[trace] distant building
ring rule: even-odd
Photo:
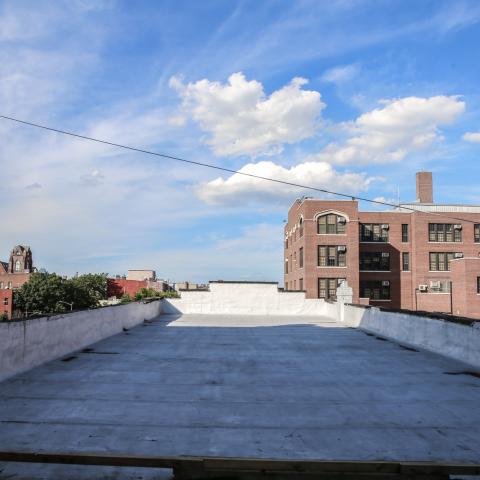
[[[184,282],[173,283],[173,289],[178,292],[178,291],[197,290],[208,290],[208,285],[195,283],[186,281]]]
[[[359,211],[357,201],[304,199],[295,201],[289,211],[284,233],[284,277],[286,290],[305,290],[308,298],[335,299],[337,286],[345,279],[353,290],[353,301],[389,308],[443,312],[480,318],[480,205],[446,205],[433,203],[433,185],[431,172],[418,172],[416,178],[417,201],[399,206],[415,209],[415,211],[400,208],[388,211]]]
[[[29,246],[17,245],[11,251],[9,261],[7,262],[0,261],[0,314],[6,312],[11,319],[13,307],[12,302],[12,290],[19,288],[28,281],[34,270],[32,251]]]
[[[146,281],[144,280],[151,281],[156,281],[156,272],[153,270],[128,270],[127,276],[127,280]]]

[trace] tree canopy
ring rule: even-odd
[[[27,314],[44,313],[60,313],[71,310],[71,305],[74,310],[98,307],[100,300],[107,298],[107,274],[87,274],[78,276],[71,279],[66,279],[54,273],[44,271],[32,273],[30,280],[14,291],[14,304],[16,308]]]

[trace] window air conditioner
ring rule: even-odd
[[[346,246],[338,246],[337,249],[338,252],[346,252]]]
[[[439,281],[431,281],[430,284],[431,288],[437,289],[441,288],[441,282]]]
[[[419,291],[422,292],[427,292],[428,290],[428,285],[422,285],[424,284],[420,285],[419,286]]]
[[[455,230],[460,230],[462,229],[462,225],[460,224],[455,224],[454,227]]]
[[[455,253],[454,254],[454,258],[463,258],[463,253],[459,252]]]
[[[381,227],[382,230],[389,230],[389,224],[382,224]]]
[[[382,281],[382,286],[388,286],[390,285],[390,281],[386,280],[384,281]]]
[[[338,223],[343,224],[347,223],[346,222],[346,218],[342,217],[338,217]]]

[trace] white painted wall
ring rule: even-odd
[[[344,314],[338,319],[347,325],[361,329],[401,343],[433,352],[467,363],[480,369],[480,323],[468,326],[442,320],[404,313],[386,312],[374,307],[368,308],[363,308],[345,304],[342,309]]]
[[[180,299],[166,299],[163,312],[166,313],[203,314],[266,315],[306,315],[336,317],[336,306],[319,299],[306,299],[304,292],[279,292],[277,284],[245,283],[210,283],[210,291],[182,291]]]
[[[162,301],[154,301],[150,303],[135,302],[129,304],[75,312],[67,314],[15,322],[0,322],[0,381],[6,378],[87,346],[107,337],[120,333],[124,327],[129,328],[141,323],[145,319],[151,319],[161,314]]]

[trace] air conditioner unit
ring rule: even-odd
[[[382,224],[381,227],[382,230],[389,230],[389,224]]]
[[[462,229],[462,225],[460,224],[455,224],[454,227],[455,230],[460,230]]]
[[[346,252],[346,246],[337,246],[337,251],[340,252]]]
[[[382,281],[382,286],[388,286],[390,285],[390,281],[386,280],[384,281]]]
[[[430,287],[436,289],[442,288],[441,287],[441,282],[439,281],[431,281],[430,283]]]
[[[463,253],[459,252],[455,253],[454,254],[454,258],[463,258]]]
[[[428,290],[428,285],[427,285],[421,284],[423,285],[419,285],[419,291],[422,292],[427,292]]]
[[[386,258],[390,256],[389,252],[382,252],[382,257]]]
[[[343,224],[347,223],[346,222],[346,218],[342,217],[338,217],[338,223]]]

